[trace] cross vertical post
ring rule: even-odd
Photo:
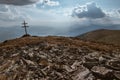
[[[28,35],[27,31],[27,27],[30,27],[26,25],[29,24],[24,21],[22,24],[24,26],[22,26],[25,30],[25,35]]]

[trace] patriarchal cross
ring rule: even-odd
[[[27,31],[27,27],[30,27],[26,25],[29,24],[24,21],[22,24],[23,26],[21,27],[25,29],[25,35],[28,35]]]

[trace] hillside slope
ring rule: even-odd
[[[33,37],[29,36],[31,37],[24,37],[11,40],[4,41],[3,43],[0,43],[0,80],[98,80],[96,79],[103,80],[114,80],[112,79],[119,80],[120,78],[120,52],[120,48],[112,45],[108,45],[86,41],[80,40],[76,38],[62,37],[51,37],[53,36],[45,37]]]
[[[82,39],[91,41],[102,42],[110,44],[120,45],[120,30],[113,30],[99,29],[101,30],[97,30],[86,33],[79,36],[78,37]]]

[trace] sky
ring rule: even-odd
[[[119,6],[120,0],[0,0],[0,40],[3,40],[11,38],[22,35],[24,31],[21,28],[22,25],[21,24],[24,20],[29,23],[29,33],[33,35],[37,35],[44,36],[51,35],[70,36],[76,36],[83,33],[93,30],[98,29],[104,29],[102,28],[109,29],[120,29],[120,4]]]

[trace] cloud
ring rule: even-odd
[[[0,13],[3,12],[7,12],[8,10],[8,6],[0,5]]]
[[[25,11],[24,9],[26,8],[20,8],[20,6],[16,6],[16,7],[9,5],[0,5],[0,25],[1,23],[0,27],[3,26],[13,26],[13,24],[16,25],[16,23],[20,23],[18,22],[25,20],[23,19],[28,19],[29,17],[29,16]],[[6,25],[6,23],[7,23],[7,24]]]
[[[19,34],[17,33],[18,31],[20,35],[22,34],[24,34],[20,32],[25,31],[21,29],[21,23],[24,19],[25,20],[30,24],[27,24],[31,27],[29,28],[31,33],[29,34],[40,35],[60,35],[75,36],[88,31],[96,29],[106,28],[111,29],[116,27],[116,29],[120,29],[119,25],[120,19],[118,20],[117,18],[116,21],[114,16],[111,17],[106,14],[105,13],[111,13],[108,11],[106,11],[104,14],[103,10],[96,5],[95,3],[91,3],[87,4],[84,6],[78,6],[77,8],[71,7],[66,8],[60,7],[62,8],[56,8],[58,4],[60,5],[59,1],[58,3],[54,0],[39,0],[41,1],[34,5],[39,5],[37,6],[29,5],[25,6],[21,6],[5,5],[0,4],[0,27],[11,27],[9,28],[5,28],[11,31],[10,32],[15,31],[17,32],[11,33],[11,35],[4,33],[10,33],[4,31],[0,28],[1,39],[4,35],[9,37],[8,38],[5,37],[4,39],[8,39],[10,37],[9,36],[14,37],[13,34]],[[48,8],[44,9],[38,8],[38,6],[41,6],[43,5],[47,7]],[[13,29],[13,28],[11,29],[12,26],[16,26],[17,30]],[[71,17],[71,13],[73,13],[75,17]],[[114,11],[110,10],[112,11],[110,12],[116,12],[116,10]],[[37,25],[40,28],[36,28]],[[3,31],[3,33],[1,33],[1,31]],[[19,36],[19,35],[15,35],[15,36]],[[54,4],[55,8],[53,6]],[[12,0],[14,1],[16,0]],[[114,13],[113,15],[115,15]],[[52,1],[54,2],[51,2]],[[50,7],[51,6],[53,7]],[[69,16],[66,16],[67,15]]]
[[[27,5],[35,3],[39,1],[40,0],[0,0],[0,4],[4,4],[15,5]]]
[[[119,15],[120,13],[120,8],[118,11]]]
[[[58,6],[60,5],[59,1],[49,0],[40,0],[38,4],[42,6],[44,8],[46,6],[50,7],[51,5],[51,7]]]
[[[88,4],[84,5],[86,6],[79,6],[73,10],[73,12],[72,16],[75,16],[79,18],[92,18],[90,19],[102,18],[106,16],[106,15],[102,10],[102,9],[98,7],[95,3],[90,3]]]
[[[44,3],[49,6],[58,6],[59,4],[59,2],[58,1],[46,0],[44,2]]]

